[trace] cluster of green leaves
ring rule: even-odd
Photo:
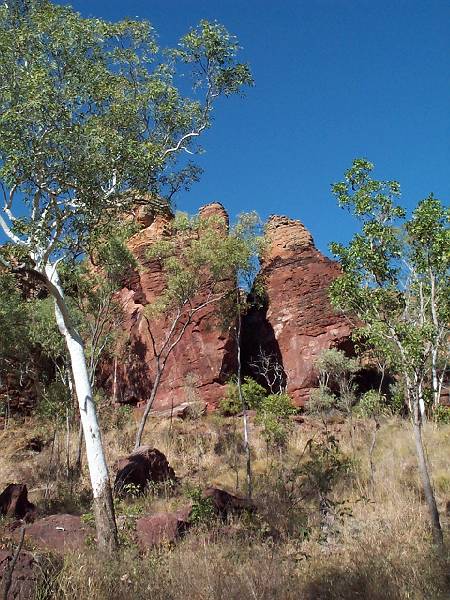
[[[292,427],[291,416],[295,414],[297,410],[293,405],[290,396],[286,393],[272,394],[263,398],[257,409],[256,422],[262,426],[262,434],[268,445],[280,448],[282,448],[286,445],[289,433]]]
[[[388,414],[391,412],[390,408],[387,403],[386,397],[378,392],[377,390],[369,390],[360,397],[357,408],[359,414],[367,418],[377,419],[381,416]]]
[[[168,194],[198,179],[198,169],[191,165],[176,166],[177,157],[186,150],[192,153],[199,151],[196,141],[200,133],[210,126],[214,102],[218,96],[235,94],[253,83],[248,66],[235,61],[239,47],[235,38],[221,25],[204,21],[182,38],[176,49],[160,50],[151,23],[127,19],[114,23],[99,19],[82,17],[70,7],[43,0],[11,0],[0,5],[0,179],[7,190],[20,193],[29,210],[22,218],[13,218],[10,225],[28,249],[37,254],[54,254],[68,248],[76,252],[82,251],[96,227],[118,209],[122,210],[139,193]],[[192,77],[193,98],[183,94],[177,80]]]
[[[196,525],[210,525],[215,516],[215,512],[212,499],[203,497],[202,489],[198,487],[187,488],[187,494],[192,503],[192,508],[189,519],[190,522]]]
[[[450,424],[450,407],[448,406],[442,405],[438,405],[435,409],[433,415],[436,422],[442,424]]]
[[[266,389],[250,377],[245,377],[241,385],[242,394],[244,399],[245,405],[247,409],[258,410],[267,395]],[[240,400],[237,381],[234,376],[228,383],[225,395],[219,404],[219,409],[222,414],[226,416],[236,415],[242,412],[243,408]]]
[[[356,374],[360,369],[359,359],[348,357],[343,351],[333,348],[323,351],[316,361],[315,365],[319,373],[319,387],[312,391],[307,407],[308,412],[318,414],[323,414],[328,412],[334,408],[349,413],[356,402],[357,398],[356,390],[354,382],[354,378]]]
[[[227,300],[234,302],[234,291],[242,274],[249,275],[254,269],[254,263],[264,240],[259,231],[260,223],[257,213],[241,214],[235,226],[229,228],[225,216],[215,216],[203,218],[199,215],[191,217],[184,213],[178,213],[169,226],[169,236],[151,245],[147,252],[148,258],[159,261],[166,278],[165,289],[148,309],[148,315],[155,316],[188,306],[195,307],[194,298],[199,302],[221,302],[221,315],[227,315],[229,308]]]
[[[384,357],[385,364],[404,378],[408,395],[416,394],[430,384],[431,355],[434,355],[434,368],[442,373],[448,360],[448,324],[450,320],[450,229],[450,209],[444,207],[440,201],[432,196],[421,201],[413,212],[411,218],[405,221],[405,210],[396,203],[400,193],[399,183],[392,181],[376,181],[370,176],[374,166],[366,160],[357,159],[346,173],[344,180],[334,185],[332,189],[340,206],[349,208],[361,222],[361,233],[357,233],[347,246],[334,243],[329,247],[341,263],[344,275],[333,283],[330,289],[331,300],[335,307],[345,312],[360,325],[355,333],[355,338]]]

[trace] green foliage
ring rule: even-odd
[[[214,507],[211,498],[205,498],[203,497],[201,488],[198,487],[188,488],[187,493],[192,502],[192,508],[190,516],[190,522],[196,525],[209,525],[215,516]]]
[[[359,158],[345,174],[345,179],[331,188],[340,206],[349,208],[361,222],[361,232],[356,234],[348,245],[331,244],[331,251],[339,258],[344,274],[330,286],[330,298],[335,307],[360,320],[363,324],[355,333],[356,339],[383,356],[387,367],[402,376],[410,407],[424,397],[433,370],[437,380],[442,377],[448,358],[448,333],[450,296],[449,209],[432,196],[420,202],[409,220],[405,222],[405,210],[395,203],[400,194],[398,182],[375,181],[371,176],[373,164]]]
[[[234,227],[228,230],[228,224],[223,217],[216,216],[205,218],[198,216],[191,217],[184,213],[178,213],[170,226],[172,235],[151,245],[147,252],[148,258],[159,261],[166,276],[166,285],[164,291],[147,310],[148,316],[157,317],[163,313],[170,313],[187,305],[197,296],[204,295],[208,297],[210,302],[222,303],[221,314],[226,313],[227,300],[232,299],[233,282],[238,282],[244,275],[251,278],[250,273],[254,271],[254,265],[262,240],[258,230],[260,220],[255,213],[241,215]]]
[[[241,387],[242,392],[246,407],[246,408],[257,410],[261,405],[267,395],[266,390],[251,377],[245,377]],[[236,378],[233,378],[227,385],[226,396],[219,402],[219,409],[222,414],[226,416],[230,416],[238,414],[242,412],[243,408],[239,397],[239,393]]]
[[[375,390],[369,390],[363,394],[359,400],[357,409],[360,415],[365,417],[376,419],[388,413],[388,408],[386,402],[386,398]]]
[[[450,424],[450,407],[440,404],[435,408],[433,415],[434,418],[437,423],[444,424]]]
[[[344,352],[335,348],[331,348],[323,351],[316,361],[315,365],[319,372],[319,387],[312,390],[307,407],[307,411],[312,414],[324,414],[335,408],[349,414],[356,402],[356,391],[354,383],[354,376],[360,369],[359,359],[347,357]]]
[[[311,390],[310,397],[305,408],[309,414],[322,415],[322,416],[332,410],[337,404],[338,399],[335,394],[330,391],[328,387],[324,386],[323,384],[319,384],[319,387]]]
[[[196,143],[200,134],[210,127],[212,110],[218,98],[238,93],[253,82],[248,66],[235,60],[240,46],[221,24],[204,21],[182,38],[176,49],[168,50],[158,48],[155,31],[148,22],[128,19],[113,23],[97,18],[83,18],[70,7],[43,0],[29,0],[25,3],[13,1],[0,5],[0,178],[11,198],[8,211],[4,211],[4,231],[24,256],[32,253],[38,269],[67,249],[77,254],[86,250],[96,230],[139,198],[161,195],[170,198],[178,189],[187,188],[198,179],[199,169],[193,165],[177,164],[178,157],[187,151],[194,154],[202,150]],[[11,217],[9,211],[19,192],[27,209],[21,218]],[[192,97],[183,93],[188,87],[177,82],[190,80],[192,84]]]
[[[47,419],[54,422],[61,422],[66,416],[66,410],[72,411],[73,405],[71,401],[71,395],[69,389],[61,379],[56,379],[48,384],[45,389],[44,393],[38,404],[37,409],[38,414]]]
[[[307,476],[312,487],[317,490],[323,495],[329,494],[340,475],[348,473],[351,468],[351,461],[340,449],[338,440],[333,434],[329,434],[321,441],[317,441],[311,440],[308,448],[308,457],[302,468],[303,471]]]
[[[257,423],[261,425],[263,429],[262,433],[268,445],[281,448],[285,446],[291,426],[291,422],[290,417],[298,411],[293,405],[290,396],[285,393],[281,394],[272,394],[263,398],[257,409],[257,415],[256,419]]]

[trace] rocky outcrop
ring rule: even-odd
[[[158,298],[165,286],[165,276],[158,259],[148,259],[147,252],[152,244],[171,235],[170,224],[174,216],[169,212],[153,215],[140,213],[134,218],[143,228],[129,240],[128,247],[141,265],[128,278],[118,297],[124,308],[125,315],[124,330],[120,359],[109,365],[101,378],[102,384],[117,402],[144,405],[150,393],[155,376],[155,365],[152,341],[144,309]],[[153,408],[157,410],[167,410],[182,403],[200,400],[214,406],[223,395],[224,384],[235,368],[234,341],[229,332],[223,330],[217,317],[215,305],[211,305],[198,312],[168,359]],[[228,227],[228,216],[221,204],[213,203],[202,208],[199,213],[201,218],[215,217],[219,225],[223,222],[224,236]],[[152,333],[156,346],[160,346],[171,324],[170,319],[161,318],[156,324],[152,321]]]
[[[351,328],[347,320],[333,310],[328,299],[328,286],[340,273],[339,266],[316,249],[311,235],[301,222],[286,217],[272,216],[267,225],[267,244],[261,262],[261,275],[266,291],[265,307],[252,309],[245,317],[243,325],[243,372],[265,382],[255,365],[261,352],[275,364],[280,388],[286,386],[297,404],[302,405],[309,395],[309,390],[317,384],[314,362],[322,350],[333,346],[348,347]],[[119,295],[125,311],[124,336],[120,356],[109,368],[104,385],[116,401],[143,406],[149,396],[155,376],[154,352],[145,308],[157,299],[165,288],[165,275],[158,260],[148,258],[148,249],[154,243],[171,235],[171,222],[174,217],[169,211],[157,214],[143,213],[141,207],[133,219],[143,228],[129,240],[129,248],[141,266],[130,275]],[[183,403],[201,401],[206,402],[209,408],[215,407],[223,396],[225,382],[236,370],[236,355],[234,337],[222,328],[217,317],[217,306],[211,305],[197,314],[168,360],[153,408],[156,412],[169,411]],[[213,203],[200,209],[200,218],[215,217],[225,236],[228,228],[228,216],[221,204]],[[152,332],[156,345],[160,344],[170,327],[170,320],[162,319],[155,325],[152,321]],[[270,372],[271,380],[276,373]]]
[[[345,347],[349,344],[351,328],[346,318],[333,310],[328,299],[328,290],[330,283],[340,275],[339,265],[325,256],[315,248],[312,236],[300,221],[274,215],[269,219],[266,230],[267,244],[261,263],[260,276],[263,280],[266,296],[264,307],[251,310],[246,318],[243,335],[243,356],[247,373],[264,382],[257,366],[261,353],[284,370],[282,385],[287,384],[287,390],[299,406],[308,399],[311,388],[317,386],[317,376],[313,363],[323,350],[334,346]]]
[[[38,563],[34,557],[30,552],[22,551],[18,555],[14,570],[11,575],[11,584],[7,596],[7,600],[32,600],[36,597],[35,593],[38,582],[40,569]],[[4,582],[13,559],[14,552],[4,550],[0,550],[0,588],[4,595]]]

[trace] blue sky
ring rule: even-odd
[[[331,240],[346,241],[355,227],[349,215],[336,207],[330,192],[330,184],[340,178],[354,157],[365,156],[377,165],[376,176],[398,179],[402,184],[404,204],[410,208],[420,199],[432,191],[447,203],[450,193],[450,2],[446,0],[265,0],[130,0],[123,2],[100,0],[72,0],[71,5],[85,16],[96,16],[115,20],[126,16],[148,18],[158,32],[161,46],[174,45],[179,37],[202,18],[219,21],[238,37],[243,49],[241,57],[250,63],[256,84],[243,100],[237,98],[221,101],[216,110],[214,125],[202,141],[206,152],[199,161],[206,173],[189,194],[180,195],[176,203],[180,209],[194,211],[203,203],[218,200],[233,214],[255,208],[265,219],[270,213],[283,214],[302,220],[312,233],[319,248],[324,251]]]

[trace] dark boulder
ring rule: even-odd
[[[35,505],[30,502],[29,503],[27,486],[23,484],[9,484],[0,495],[0,514],[5,516],[12,517],[19,519],[32,520],[35,513]]]
[[[149,446],[142,446],[128,456],[118,461],[117,466],[117,473],[114,485],[114,493],[117,495],[127,495],[127,493],[142,493],[150,482],[157,483],[176,481],[174,470],[170,466],[165,455],[158,450]]]

